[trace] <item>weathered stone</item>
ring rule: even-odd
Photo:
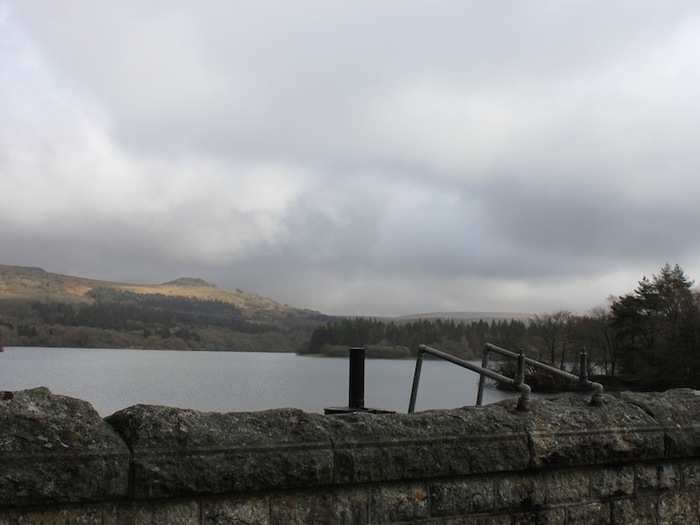
[[[412,523],[431,525],[582,524],[698,523],[700,498],[700,461],[695,458],[692,412],[696,395],[683,391],[660,395],[661,401],[634,395],[606,396],[603,407],[589,407],[585,397],[568,395],[554,399],[533,401],[530,412],[515,412],[512,400],[488,407],[426,412],[413,415],[356,415],[328,417],[288,409],[256,413],[215,414],[163,407],[136,406],[111,416],[107,425],[83,402],[60,397],[40,389],[0,398],[0,496],[0,525],[114,525],[209,524],[226,525]],[[16,484],[18,467],[11,467],[18,457],[26,459],[40,489]],[[111,475],[104,458],[121,458],[121,489],[109,492],[110,482],[94,476]],[[678,399],[679,424],[662,415]],[[133,450],[130,491],[126,489],[129,453],[120,434]],[[55,483],[75,480],[79,487],[55,489]],[[22,499],[6,499],[10,486]],[[663,458],[664,451],[671,455],[684,454],[681,460]],[[112,445],[120,452],[109,456]]]
[[[637,490],[641,492],[661,490],[669,490],[680,485],[680,474],[679,470],[675,465],[667,463],[652,465],[636,465],[636,484]]]
[[[177,502],[164,501],[151,503],[126,503],[114,506],[109,510],[104,510],[102,525],[200,525],[200,508],[196,501]]]
[[[683,487],[687,489],[695,489],[700,488],[700,462],[693,461],[691,462],[684,463],[680,465]]]
[[[453,516],[442,517],[425,520],[420,520],[417,522],[421,525],[512,525],[512,519],[510,514],[492,515],[487,515]]]
[[[495,483],[495,509],[517,508],[521,507],[535,510],[545,504],[546,490],[540,474],[528,473],[526,474],[512,475],[496,478]]]
[[[622,462],[646,458],[661,458],[664,453],[664,432],[658,426],[656,420],[640,407],[608,395],[604,396],[602,406],[594,407],[589,405],[589,396],[567,394],[554,398],[531,401],[527,419],[533,446],[532,466],[537,467],[587,465]]]
[[[567,507],[567,525],[609,525],[611,522],[611,511],[609,503],[595,502],[582,505],[576,505]]]
[[[548,504],[586,500],[590,495],[590,474],[586,471],[566,470],[560,471],[546,472],[542,473],[541,483],[545,485],[546,503]]]
[[[700,391],[688,389],[676,389],[660,393],[636,393],[628,392],[620,393],[619,397],[628,403],[639,407],[649,414],[664,429],[666,438],[665,455],[669,457],[691,457],[700,455],[700,427],[696,424],[700,417]]]
[[[429,499],[427,489],[421,484],[400,484],[402,485],[382,486],[375,488],[372,492],[370,502],[370,523],[388,523],[398,521],[409,521],[429,517]]]
[[[512,525],[565,525],[566,519],[566,512],[564,508],[558,508],[539,511],[535,511],[521,514],[517,514],[513,516]]]
[[[156,406],[138,405],[113,414],[107,420],[122,436],[133,452],[133,494],[137,499],[202,493],[211,494],[267,489],[311,487],[331,483],[333,456],[324,416],[309,414],[291,408],[251,413],[215,413]]]
[[[635,487],[635,474],[634,467],[630,466],[621,467],[605,468],[594,472],[591,476],[591,486],[593,496],[597,498],[604,498],[614,496],[633,495]]]
[[[51,510],[32,510],[21,512],[10,513],[0,517],[0,525],[102,525],[102,512],[101,508],[86,505],[85,507],[71,509]]]
[[[201,502],[202,512],[202,525],[270,525],[270,502],[268,497],[255,497],[245,498],[241,497],[233,498],[223,498],[218,498],[206,499]]]
[[[112,428],[104,422],[89,403],[69,397],[54,395],[45,387],[15,392],[0,402],[0,507],[101,500],[126,496],[129,470],[129,450]]]
[[[434,482],[430,486],[431,514],[435,516],[455,515],[488,511],[494,509],[494,483],[492,479],[485,479],[473,478],[463,480]]]
[[[271,499],[270,512],[271,516],[270,523],[274,525],[303,525],[312,523],[346,525],[358,525],[368,523],[368,492],[361,490],[339,490],[337,491],[321,491],[313,493],[300,493],[275,497]]]
[[[698,513],[698,493],[692,493],[684,492],[682,493],[668,493],[663,495],[659,498],[658,509],[658,521],[659,525],[686,525],[700,522],[700,517]]]
[[[498,515],[494,516],[481,516],[463,519],[465,520],[460,525],[511,525],[512,520],[510,515]],[[457,525],[456,521],[454,524],[448,520],[448,525]]]
[[[645,496],[645,497],[615,500],[611,502],[612,510],[612,523],[616,525],[657,525],[657,499],[652,496]]]
[[[445,476],[467,475],[476,473],[521,470],[529,465],[528,437],[525,431],[527,416],[512,409],[511,402],[487,407],[424,412],[411,415],[401,414],[384,415],[354,414],[329,418],[329,427],[334,445],[335,461],[335,483],[341,483],[420,479]]]

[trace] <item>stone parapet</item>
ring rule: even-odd
[[[589,407],[586,398],[568,394],[545,400],[532,400],[529,412],[515,411],[515,400],[483,407],[421,412],[412,414],[322,416],[291,409],[226,414],[142,405],[127,408],[102,420],[87,402],[55,395],[42,388],[0,395],[0,525],[27,523],[174,523],[261,524],[284,523],[409,523],[451,524],[582,523],[692,523],[700,516],[700,426],[700,397],[693,390],[675,390],[664,393],[606,395],[602,407]]]
[[[53,395],[45,387],[5,394],[0,397],[0,507],[109,500],[127,496],[131,456],[127,446],[113,428],[101,419],[89,403],[68,397]]]

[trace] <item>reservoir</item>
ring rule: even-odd
[[[155,404],[210,411],[245,411],[287,407],[299,408],[311,412],[322,412],[324,407],[346,405],[348,394],[348,360],[343,358],[304,356],[287,353],[217,352],[6,347],[0,355],[0,390],[16,390],[46,385],[53,393],[86,399],[104,416],[134,404]],[[446,362],[426,360],[423,367],[416,409],[454,408],[475,403],[478,375]],[[367,359],[366,364],[365,406],[407,412],[415,360]],[[490,387],[485,390],[485,404],[513,396]]]

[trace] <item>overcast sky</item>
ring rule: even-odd
[[[334,313],[386,315],[448,310],[545,312],[564,308],[582,312],[626,291],[665,262],[681,264],[693,279],[700,276],[700,3],[694,1],[398,1],[70,1],[0,0],[0,263],[40,266],[50,271],[137,282],[165,281],[180,276],[199,276],[225,287],[247,289],[287,303]]]

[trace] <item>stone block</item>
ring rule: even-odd
[[[502,515],[486,516],[476,516],[467,518],[463,521],[463,525],[511,525],[512,519],[510,515]],[[452,525],[449,521],[448,525]],[[453,525],[457,525],[456,523]]]
[[[218,498],[210,498],[202,500],[201,505],[202,525],[270,525],[270,502],[268,497],[220,497]]]
[[[163,501],[161,502],[138,503],[126,502],[115,505],[110,509],[104,511],[102,525],[200,525],[200,507],[196,501],[175,502]]]
[[[350,490],[322,491],[311,493],[301,493],[271,497],[270,520],[271,525],[302,525],[314,523],[323,523],[343,525],[358,525],[368,523],[369,493],[363,490]]]
[[[537,474],[526,473],[528,474],[520,474],[508,475],[495,478],[495,489],[494,506],[496,510],[522,507],[527,508],[535,508],[543,506],[545,502],[545,487],[541,480],[541,473]]]
[[[567,516],[566,525],[607,525],[611,524],[611,509],[609,503],[599,502],[593,502],[580,505],[573,505],[566,508]]]
[[[627,498],[616,500],[610,502],[612,509],[612,523],[615,525],[657,525],[657,497],[649,495],[637,498]]]
[[[527,423],[532,442],[532,466],[536,468],[593,465],[625,462],[664,457],[664,432],[653,417],[637,405],[609,395],[603,396],[603,405],[596,407],[590,406],[588,396],[565,394],[555,398],[532,400],[527,417]]]
[[[636,484],[637,490],[641,492],[663,490],[669,490],[680,486],[680,469],[675,465],[667,463],[652,465],[645,464],[636,466]]]
[[[283,409],[249,413],[224,413],[204,412],[157,406],[137,405],[118,412],[107,418],[133,451],[133,496],[138,499],[279,489],[304,488],[330,484],[332,480],[333,455],[324,416],[306,413],[296,409]]]
[[[566,510],[563,508],[558,508],[554,509],[551,509],[536,511],[513,515],[512,520],[512,525],[565,525],[566,521]]]
[[[700,391],[688,389],[676,389],[660,393],[643,393],[625,392],[618,395],[629,404],[638,406],[648,413],[665,432],[665,457],[694,457],[700,455],[700,426],[695,424],[700,418]]]
[[[591,489],[591,482],[589,473],[586,471],[564,470],[549,472],[543,472],[540,482],[544,484],[545,496],[547,505],[568,502],[579,502],[584,501],[590,497]]]
[[[658,507],[658,525],[685,525],[699,523],[700,519],[698,512],[698,493],[683,492],[681,493],[666,493],[659,498]]]
[[[430,486],[430,495],[431,515],[438,516],[464,514],[491,511],[494,507],[494,479],[480,478],[472,478],[463,480],[434,482]]]
[[[0,506],[38,505],[107,500],[127,496],[130,451],[115,431],[104,422],[89,403],[69,397],[54,395],[46,388],[37,388],[8,394],[0,398]]]
[[[693,461],[680,464],[679,468],[681,469],[682,484],[685,489],[696,489],[700,488],[700,462]]]
[[[626,466],[620,467],[606,468],[594,471],[591,475],[591,485],[592,493],[594,498],[604,498],[616,496],[624,496],[634,494],[635,486],[635,471],[634,466]]]
[[[400,484],[375,487],[371,492],[370,503],[370,523],[388,523],[398,521],[410,521],[429,517],[429,499],[428,492],[423,484]]]
[[[512,525],[512,519],[510,514],[489,515],[452,516],[448,516],[418,521],[419,525]]]
[[[514,410],[511,402],[480,408],[471,407],[460,409],[423,412],[415,414],[395,414],[387,415],[353,414],[329,418],[329,427],[334,445],[336,483],[361,483],[462,476],[483,473],[527,469],[530,459],[525,423],[528,416]]]
[[[86,505],[85,507],[70,509],[40,511],[42,510],[30,510],[0,515],[0,525],[102,525],[102,508]]]

